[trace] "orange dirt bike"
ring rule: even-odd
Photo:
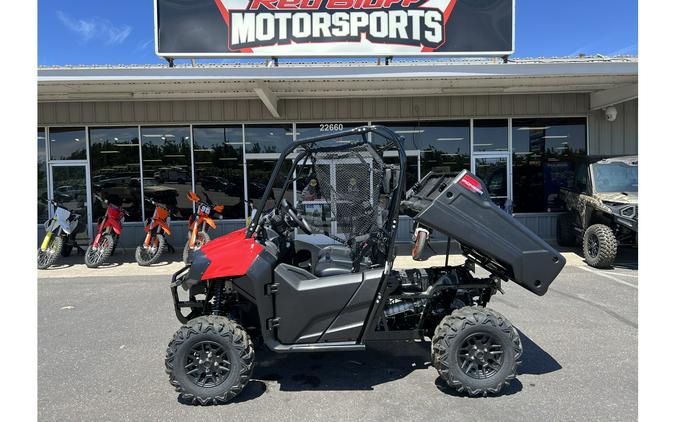
[[[118,206],[107,201],[107,207],[105,215],[99,219],[97,226],[97,232],[92,243],[89,246],[85,255],[85,264],[90,268],[96,268],[106,261],[113,253],[122,230],[122,225],[125,215],[128,215],[127,211]]]
[[[205,201],[203,200],[194,192],[188,192],[187,197],[197,205],[197,209],[196,213],[191,215],[188,224],[188,239],[184,248],[183,255],[183,260],[186,264],[191,262],[194,252],[200,249],[205,244],[211,240],[207,232],[210,227],[215,229],[216,225],[213,219],[213,215],[222,213],[224,205],[213,205],[206,192],[203,192]]]
[[[135,257],[137,263],[141,266],[148,266],[157,262],[164,252],[168,249],[172,253],[174,249],[165,237],[171,235],[170,226],[170,210],[163,204],[158,203],[151,199],[145,199],[156,207],[152,216],[146,219],[145,232],[147,233],[142,244],[136,248]]]

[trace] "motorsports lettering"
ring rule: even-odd
[[[156,50],[158,55],[166,58],[223,57],[345,57],[427,56],[432,55],[457,56],[500,56],[512,54],[514,50],[514,20],[515,0],[155,0]]]
[[[229,48],[236,50],[281,44],[300,43],[341,42],[359,42],[364,38],[372,42],[426,47],[434,50],[444,43],[444,15],[441,9],[425,6],[428,0],[250,0],[245,10],[225,10],[230,29]]]

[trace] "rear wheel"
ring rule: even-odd
[[[88,247],[85,256],[85,263],[88,268],[96,268],[106,261],[110,256],[114,247],[115,241],[111,233],[102,235],[96,248],[91,243]]]
[[[148,266],[156,263],[165,251],[167,247],[165,237],[161,234],[157,234],[151,238],[149,246],[141,245],[136,248],[135,257],[138,264],[142,266]]]
[[[490,309],[479,307],[464,307],[445,317],[436,328],[432,342],[432,362],[441,377],[450,387],[473,396],[485,396],[489,394],[496,394],[516,376],[516,372],[522,353],[522,347],[518,332],[504,316]]]
[[[38,269],[45,269],[54,264],[58,256],[61,252],[63,247],[63,239],[59,236],[53,234],[45,250],[38,249],[38,253],[37,262]]]
[[[191,263],[194,255],[194,252],[202,248],[202,246],[210,241],[210,237],[205,231],[201,231],[197,233],[194,247],[190,249],[190,239],[186,242],[183,253],[183,261],[187,264]]]
[[[556,235],[556,239],[559,246],[568,247],[576,246],[576,236],[573,219],[571,215],[566,213],[559,216],[557,220]]]
[[[228,318],[219,316],[203,316],[191,320],[177,331],[168,346],[165,362],[166,369],[170,382],[182,396],[193,404],[203,405],[224,403],[236,397],[244,388],[248,382],[254,365],[254,353],[253,344],[249,336],[243,328]]]
[[[584,234],[583,245],[584,256],[589,266],[597,268],[608,268],[612,266],[616,257],[617,251],[617,241],[615,236],[610,227],[603,224],[594,224],[588,228]]]

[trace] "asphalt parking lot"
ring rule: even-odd
[[[40,272],[38,283],[38,409],[40,420],[267,420],[451,420],[457,418],[474,421],[515,420],[637,420],[638,365],[637,361],[638,317],[638,276],[636,256],[629,254],[612,270],[601,271],[588,268],[581,261],[568,258],[568,265],[544,297],[537,297],[511,282],[504,285],[505,295],[496,295],[491,306],[509,318],[521,333],[525,351],[517,380],[498,397],[470,398],[459,395],[444,386],[434,368],[429,366],[429,345],[425,343],[380,344],[361,352],[276,355],[263,349],[257,352],[253,378],[243,393],[230,404],[214,407],[197,407],[181,403],[164,372],[164,354],[170,338],[180,325],[173,314],[168,281],[175,264],[156,267],[145,273],[120,268],[98,272],[69,268],[79,276],[64,278],[65,269]]]

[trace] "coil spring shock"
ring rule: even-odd
[[[224,309],[223,308],[223,298],[222,300],[223,294],[224,284],[223,280],[216,280],[213,287],[214,291],[213,298],[214,296],[214,302],[212,310],[213,315],[219,316],[223,314]]]

